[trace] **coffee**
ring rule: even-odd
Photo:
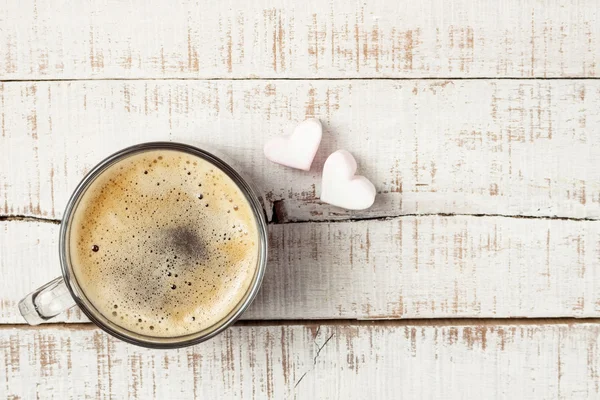
[[[68,247],[75,278],[87,298],[100,313],[112,322],[136,333],[158,337],[174,337],[194,333],[210,327],[228,315],[246,294],[255,275],[259,251],[258,231],[256,218],[244,194],[228,175],[208,161],[191,154],[172,150],[151,150],[131,155],[110,166],[90,184],[76,208],[68,238]]]

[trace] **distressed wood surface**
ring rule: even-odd
[[[232,157],[261,187],[268,203],[272,249],[263,287],[245,320],[562,317],[600,317],[600,83],[595,79],[526,80],[521,78],[596,78],[600,73],[600,3],[594,0],[497,2],[427,0],[401,3],[385,0],[351,3],[336,0],[228,2],[53,2],[0,0],[0,235],[0,399],[127,398],[298,398],[302,399],[427,398],[600,398],[600,325],[597,319],[567,324],[559,320],[422,321],[334,322],[243,322],[207,343],[181,350],[155,351],[131,346],[110,337],[88,324],[51,324],[38,328],[2,324],[22,324],[16,305],[21,296],[58,275],[58,223],[68,197],[85,172],[111,152],[142,141],[172,140],[213,147]],[[379,192],[375,206],[366,212],[347,212],[319,203],[320,171],[327,155],[340,147],[355,153],[361,172],[372,179]],[[265,162],[261,150],[266,139],[289,132],[305,117],[319,117],[324,123],[325,137],[311,172],[301,173]],[[86,322],[79,309],[74,309],[52,322]],[[460,78],[520,78],[466,80]]]
[[[382,221],[283,224],[270,226],[271,249],[268,268],[261,291],[243,319],[355,319],[477,317],[600,317],[600,222],[457,216],[453,217],[405,217]],[[15,305],[23,296],[61,273],[57,254],[58,225],[48,223],[14,221],[0,223],[0,249],[11,249],[0,254],[0,323],[24,323]],[[78,309],[54,320],[75,322],[85,320]]]
[[[0,160],[0,214],[60,218],[68,197],[87,170],[112,152],[143,141],[171,140],[211,146],[232,157],[263,188],[269,201],[285,200],[275,206],[280,222],[445,213],[551,216],[598,219],[600,213],[600,80],[404,81],[362,80],[352,81],[123,81],[0,83],[0,149],[11,149]],[[373,181],[380,193],[373,208],[365,212],[351,213],[319,203],[320,173],[326,156],[341,147],[355,154],[361,172]],[[298,122],[313,115],[322,119],[326,131],[311,172],[306,173],[272,164],[263,157],[262,146],[268,138],[291,132]]]
[[[357,2],[309,0],[300,4],[287,0],[264,0],[249,2],[196,1],[188,0],[177,2],[115,1],[102,3],[62,1],[50,2],[4,0],[0,10],[0,79],[174,78],[339,77],[591,77],[599,75],[600,25],[597,20],[600,4],[595,0],[568,2],[525,0],[517,3],[509,1],[486,2],[429,0],[418,2],[396,2],[384,0]]]
[[[82,398],[107,399],[166,399],[219,398],[302,399],[481,398],[591,399],[600,397],[600,324],[514,325],[492,326],[474,323],[466,325],[353,325],[235,326],[213,340],[187,349],[164,351],[144,349],[125,344],[93,328],[0,329],[0,397],[7,398],[77,399]]]

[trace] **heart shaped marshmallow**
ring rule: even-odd
[[[267,159],[273,162],[290,167],[307,171],[310,170],[312,162],[320,144],[322,133],[322,125],[318,119],[312,118],[304,121],[298,125],[290,136],[282,137],[276,137],[268,141],[264,147],[264,153]]]
[[[353,156],[347,150],[338,150],[329,156],[324,165],[322,177],[321,201],[340,207],[351,210],[361,210],[369,208],[374,202],[376,194],[376,190],[373,184],[364,176],[354,175],[358,166]]]

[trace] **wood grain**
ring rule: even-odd
[[[0,1],[0,284],[0,399],[296,398],[301,399],[430,398],[600,398],[600,323],[560,321],[416,321],[438,318],[600,317],[600,80],[600,71],[600,3],[594,0],[565,3],[533,0],[488,2],[428,0],[402,3],[385,0],[363,2],[264,0],[249,2],[90,2]],[[57,251],[58,222],[70,193],[89,169],[107,155],[125,146],[151,140],[181,141],[215,148],[232,157],[261,188],[268,205],[272,249],[263,288],[244,320],[297,320],[340,319],[324,323],[242,322],[207,343],[181,350],[157,351],[133,347],[104,334],[87,321],[78,308],[69,311],[42,328],[3,325],[23,323],[16,306],[22,296],[60,274]],[[320,170],[327,155],[340,147],[355,153],[361,172],[372,179],[380,193],[373,208],[363,212],[346,212],[319,202]],[[312,170],[306,174],[267,163],[261,153],[267,139],[289,132],[306,117],[320,117],[326,132]],[[388,319],[396,321],[359,322],[343,319]],[[461,78],[518,78],[468,80]]]
[[[590,399],[599,397],[600,343],[600,324],[552,325],[440,325],[373,326],[358,325],[235,326],[212,340],[187,349],[161,351],[138,348],[112,338],[97,329],[82,328],[0,329],[0,394],[1,398],[46,399],[154,399],[235,398],[280,399],[451,398],[542,398]]]
[[[218,149],[233,158],[264,191],[268,201],[284,200],[276,208],[280,221],[322,220],[441,213],[550,216],[597,219],[600,213],[600,80],[464,81],[361,81],[119,81],[8,83],[0,84],[0,149],[11,149],[0,160],[0,212],[4,215],[24,215],[60,218],[68,197],[86,172],[110,153],[139,142],[157,140],[185,141]],[[373,208],[365,212],[352,213],[318,203],[320,172],[326,156],[341,147],[353,152],[359,162],[359,172],[371,178],[380,193]],[[271,137],[291,132],[298,122],[313,116],[321,118],[325,128],[323,142],[310,172],[297,171],[268,162],[261,153],[264,142]]]
[[[103,3],[59,1],[49,3],[28,0],[19,2],[5,1],[0,10],[0,79],[170,78],[303,78],[326,77],[593,77],[599,75],[600,26],[597,22],[600,4],[594,0],[582,0],[566,3],[534,0],[485,2],[432,0],[399,3],[382,0],[359,2],[309,0],[298,4],[288,0],[262,0],[250,2],[180,1],[175,6],[167,2],[148,3],[143,0]]]
[[[268,268],[261,291],[243,319],[373,319],[471,317],[600,317],[600,226],[599,222],[502,218],[458,217],[405,217],[381,221],[283,224],[270,226],[271,247]],[[15,306],[23,296],[60,274],[57,252],[58,224],[13,221],[0,223],[0,248],[9,250],[0,252],[0,323],[24,323]],[[75,309],[53,321],[85,321],[80,311]]]

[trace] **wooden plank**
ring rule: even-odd
[[[261,291],[243,319],[357,319],[479,317],[600,317],[600,222],[533,219],[458,217],[405,217],[382,221],[286,224],[270,226],[271,249],[268,268]],[[57,252],[58,225],[17,221],[0,223],[0,248],[5,249],[0,255],[0,323],[23,323],[16,306],[21,297],[60,274]],[[54,321],[85,321],[79,310],[74,310]]]
[[[114,81],[11,83],[0,84],[0,149],[10,149],[0,161],[0,212],[5,215],[27,215],[60,218],[68,197],[87,170],[109,154],[128,145],[155,140],[184,141],[216,148],[232,157],[264,190],[269,201],[285,200],[278,204],[280,220],[317,220],[443,213],[551,216],[600,219],[600,80],[464,81],[357,81]],[[355,154],[361,172],[372,179],[380,194],[374,207],[366,212],[350,213],[315,202],[320,190],[320,172],[326,156],[341,147]],[[323,119],[325,134],[311,172],[305,173],[266,162],[261,150],[267,138],[291,132],[297,122],[313,115]]]
[[[97,4],[86,2],[75,3],[66,1],[47,3],[28,0],[20,2],[5,1],[0,10],[0,78],[5,79],[168,78],[341,77],[593,77],[599,75],[600,25],[597,20],[600,4],[594,0],[581,0],[567,5],[556,2],[527,0],[517,3],[505,1],[487,2],[477,5],[467,0],[449,2],[441,0],[399,3],[380,0],[357,2],[310,0],[297,4],[290,0],[222,1],[197,2],[191,0],[179,1],[176,6],[168,2],[148,3],[142,0]]]
[[[520,325],[409,325],[403,326],[339,325],[235,326],[208,342],[185,349],[166,351],[145,349],[126,344],[95,329],[88,328],[0,329],[0,394],[2,398],[49,399],[95,398],[144,399],[241,398],[279,399],[452,398],[546,398],[589,399],[599,397],[600,343],[600,324]]]

